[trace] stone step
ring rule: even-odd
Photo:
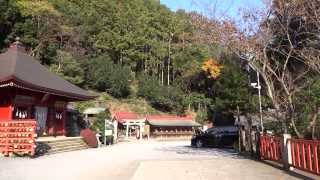
[[[68,141],[64,141],[50,142],[46,142],[46,144],[51,145],[67,144],[70,143],[81,143],[85,141],[81,139],[80,140]]]
[[[82,138],[78,137],[80,138],[74,138],[58,139],[54,139],[50,141],[41,141],[41,143],[48,145],[50,148],[46,154],[45,152],[45,155],[54,154],[64,152],[75,151],[77,150],[88,149],[89,147]]]
[[[70,139],[60,140],[48,141],[44,141],[45,143],[50,144],[64,143],[73,142],[81,142],[84,140],[82,138],[79,138],[75,139]]]
[[[62,147],[77,146],[86,146],[88,145],[84,142],[73,142],[69,143],[65,143],[55,144],[50,144],[48,145],[52,148],[58,147]]]
[[[58,147],[54,147],[49,150],[49,152],[52,151],[57,151],[69,149],[84,148],[88,148],[88,146],[86,145],[78,145],[76,146],[72,146]]]
[[[57,150],[51,151],[50,149],[47,154],[46,152],[46,155],[56,154],[59,153],[68,152],[82,150],[88,149],[88,147],[79,147],[75,148],[76,147],[73,148],[69,148]]]

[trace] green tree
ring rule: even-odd
[[[84,81],[84,72],[80,64],[70,53],[62,51],[58,51],[55,59],[55,63],[49,67],[51,71],[56,73],[68,81],[76,85],[82,85]]]
[[[130,81],[132,81],[131,71],[128,67],[124,67],[119,64],[115,64],[111,61],[109,57],[99,57],[92,60],[89,65],[88,74],[89,83],[95,88],[101,91],[105,91],[111,94],[112,96],[120,98],[128,97],[130,95],[131,91],[130,85]]]

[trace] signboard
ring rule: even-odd
[[[105,136],[112,136],[113,135],[112,130],[105,130]]]

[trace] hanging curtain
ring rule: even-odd
[[[37,131],[38,133],[43,132],[45,131],[47,118],[48,110],[48,108],[46,107],[41,107],[37,106],[36,108],[35,106],[35,118],[37,122]]]

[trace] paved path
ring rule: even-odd
[[[145,179],[156,180],[180,180],[231,179],[295,179],[282,171],[265,164],[242,158],[238,156],[231,150],[209,149],[195,149],[190,147],[188,141],[176,142],[167,142],[144,141],[140,142],[133,142],[121,143],[108,147],[71,152],[41,157],[33,159],[23,158],[0,158],[0,180],[39,180],[45,179],[54,180],[58,179],[79,180],[141,180]]]

